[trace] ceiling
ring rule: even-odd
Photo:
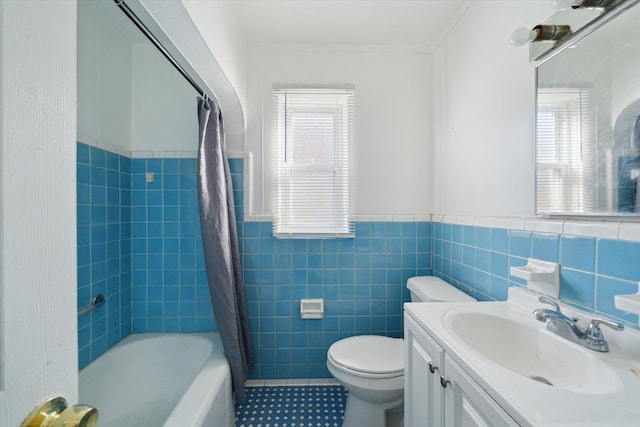
[[[323,45],[418,45],[432,49],[465,9],[470,0],[227,0],[230,5],[246,35],[248,43],[252,45],[277,45],[286,44]]]

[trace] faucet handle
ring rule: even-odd
[[[538,299],[539,302],[548,304],[552,306],[554,311],[561,313],[561,310],[559,304],[555,301],[550,298],[544,296],[540,296]]]
[[[591,319],[591,321],[587,329],[586,333],[589,338],[596,340],[602,340],[603,336],[602,332],[599,326],[603,325],[617,331],[621,331],[624,329],[624,325],[620,323],[598,318]]]

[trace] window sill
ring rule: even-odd
[[[293,233],[275,233],[274,231],[273,236],[275,238],[293,238],[291,239],[300,238],[322,239],[335,238],[354,238],[356,237],[355,233]]]

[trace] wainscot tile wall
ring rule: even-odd
[[[249,223],[244,223],[243,254],[246,293],[257,367],[251,374],[251,378],[312,378],[331,377],[325,365],[328,346],[341,338],[361,334],[379,334],[394,337],[402,337],[402,303],[410,297],[404,283],[410,276],[430,274],[430,225],[426,222],[388,222],[356,223],[356,239],[274,239],[271,235],[271,223]],[[325,317],[321,320],[301,320],[299,314],[299,302],[300,298],[325,298]]]
[[[356,237],[351,239],[276,239],[271,236],[271,222],[238,222],[248,308],[256,365],[250,376],[255,379],[300,378],[327,378],[326,349],[338,339],[358,334],[373,333],[399,337],[402,332],[402,303],[409,299],[404,283],[411,276],[431,274],[431,225],[427,222],[356,222]],[[191,332],[216,330],[210,302],[203,256],[196,189],[196,159],[122,159],[127,165],[127,175],[120,184],[128,197],[121,208],[126,214],[127,228],[122,231],[120,244],[128,255],[120,264],[127,264],[128,291],[120,297],[123,302],[121,334],[94,352],[87,348],[82,367],[131,332]],[[243,159],[230,159],[237,218],[243,218]],[[325,318],[321,320],[300,320],[299,303],[300,298],[325,298]],[[83,257],[91,234],[79,223],[79,258]],[[88,324],[80,335],[97,328],[94,324],[105,316],[98,310],[85,320]],[[90,259],[83,259],[79,272],[101,267]],[[101,150],[84,146],[78,152],[86,149],[98,156],[113,156]],[[94,210],[93,199],[86,199],[88,212]],[[79,192],[84,190],[84,181],[79,180]]]
[[[433,273],[456,286],[480,300],[506,300],[508,286],[526,286],[526,281],[509,276],[509,267],[525,265],[529,257],[560,263],[560,296],[563,301],[587,311],[617,319],[634,328],[638,329],[638,316],[617,310],[614,305],[614,295],[637,293],[640,276],[640,243],[627,241],[557,234],[472,226],[434,222],[432,226]]]
[[[413,275],[435,274],[481,300],[506,300],[508,286],[525,286],[523,281],[509,276],[509,266],[525,265],[527,256],[561,263],[561,299],[580,308],[619,319],[638,329],[637,316],[615,310],[613,295],[636,292],[640,273],[640,242],[432,222],[358,222],[354,239],[273,239],[270,222],[238,222],[238,226],[248,309],[256,362],[251,379],[327,378],[326,351],[333,342],[347,336],[372,333],[398,337],[402,334],[402,303],[410,298],[404,284]],[[131,159],[79,143],[77,168],[78,220],[78,307],[86,305],[96,293],[106,294],[107,304],[78,319],[79,364],[80,369],[132,332],[189,332],[217,330],[211,308],[204,265],[196,190],[196,159]],[[237,218],[243,218],[243,159],[230,159]],[[325,298],[325,318],[321,320],[300,320],[299,311],[300,298]]]
[[[135,157],[132,161],[132,194],[131,198],[132,222],[132,331],[136,333],[157,332],[205,332],[216,330],[208,287],[202,246],[196,183],[196,158],[139,159]]]
[[[78,142],[77,153],[77,234],[78,286],[77,301],[78,307],[86,306],[95,295],[102,294],[106,297],[106,303],[92,312],[78,318],[79,369],[83,367],[99,356],[129,334],[131,330],[131,194],[131,159]]]
[[[326,352],[329,345],[340,338],[357,334],[372,333],[400,336],[402,329],[402,303],[408,296],[403,284],[411,276],[430,273],[430,226],[428,222],[382,223],[356,223],[356,239],[274,239],[270,222],[238,222],[246,295],[256,366],[250,377],[263,379],[331,377],[326,368]],[[134,159],[132,164],[133,332],[204,331],[214,329],[203,257],[195,182],[195,159]],[[243,159],[230,159],[237,218],[243,218]],[[299,303],[300,298],[325,298],[325,316],[324,320],[300,320]],[[146,182],[147,173],[153,173],[153,182]]]

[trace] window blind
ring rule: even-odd
[[[594,132],[589,124],[594,122],[590,116],[594,115],[591,88],[538,88],[538,99],[536,148],[537,166],[536,187],[536,205],[538,213],[586,213],[593,211],[595,195],[593,179],[594,173]]]
[[[336,236],[353,235],[353,224],[349,221],[350,211],[350,193],[349,189],[350,145],[353,133],[354,103],[354,89],[274,88],[275,138],[277,145],[276,210],[273,224],[274,236],[314,235],[319,236]]]

